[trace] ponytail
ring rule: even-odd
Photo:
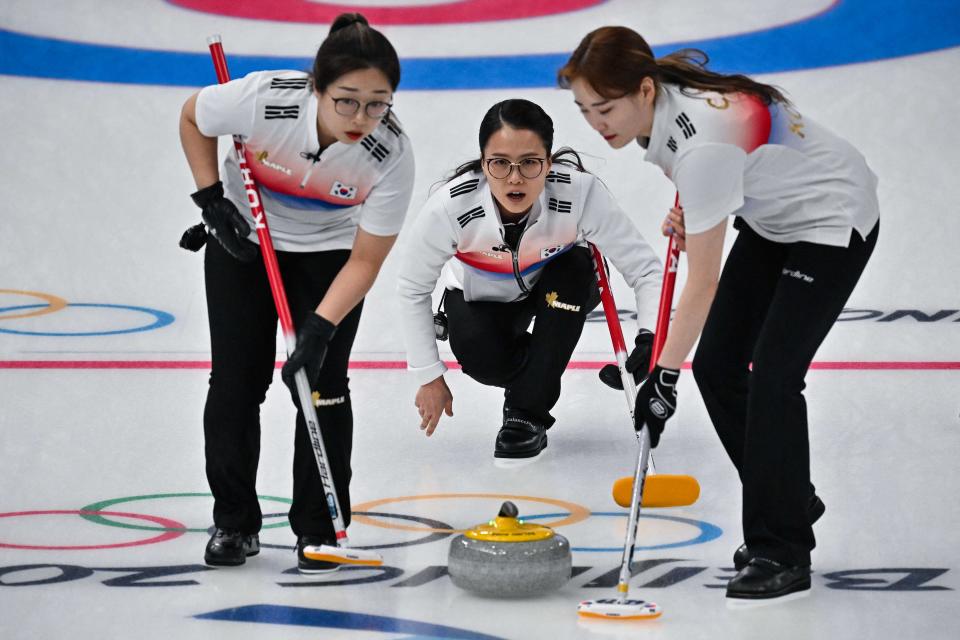
[[[334,20],[327,37],[320,46],[315,57],[311,74],[315,90],[322,93],[334,81],[345,74],[354,71],[372,68],[381,71],[387,79],[391,87],[395,91],[400,81],[400,63],[395,49],[383,34],[370,26],[366,18],[360,13],[343,13]]]

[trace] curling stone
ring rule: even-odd
[[[478,525],[458,536],[451,543],[448,560],[448,570],[453,583],[460,588],[485,595],[505,597],[537,595],[559,588],[571,578],[571,552],[568,540],[548,527],[517,520],[518,508],[510,501],[504,502],[497,517],[487,523]]]

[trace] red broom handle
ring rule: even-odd
[[[679,263],[679,255],[680,251],[673,235],[669,238],[667,257],[664,270],[653,348],[650,363],[650,371],[652,372],[660,356],[666,340],[672,311],[672,305],[676,279]],[[675,197],[674,207],[679,207],[679,193]]]
[[[252,216],[255,221],[255,228],[260,245],[262,255],[282,331],[286,340],[287,354],[291,354],[296,345],[296,335],[275,251],[273,245],[259,189],[253,177],[253,173],[246,161],[245,147],[240,136],[233,135],[234,148]],[[230,76],[222,46],[219,36],[207,38],[218,81],[221,85],[230,81]]]

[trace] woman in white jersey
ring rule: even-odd
[[[432,435],[444,411],[451,416],[453,398],[443,376],[446,369],[437,348],[431,296],[441,276],[445,292],[443,301],[451,348],[465,373],[481,383],[505,388],[502,424],[495,443],[494,458],[520,460],[536,458],[547,445],[546,431],[556,420],[550,413],[560,395],[560,381],[582,331],[587,314],[599,301],[595,271],[586,242],[595,242],[636,291],[639,328],[654,327],[661,267],[654,253],[599,180],[584,170],[576,154],[567,149],[552,155],[553,121],[537,104],[515,98],[495,104],[484,117],[479,132],[480,158],[466,163],[427,201],[405,245],[399,280],[408,365],[421,385],[415,399],[426,435]],[[636,351],[648,350],[653,335],[643,328]]]
[[[184,103],[180,125],[181,141],[198,189],[192,196],[212,237],[205,249],[205,276],[212,351],[212,368],[204,417],[207,478],[214,496],[214,534],[206,547],[205,562],[216,565],[238,565],[259,551],[258,535],[262,521],[255,485],[260,443],[259,408],[274,375],[277,317],[236,159],[229,153],[221,172],[217,165],[217,136],[235,134],[243,136],[249,165],[260,188],[298,336],[298,346],[283,369],[283,379],[292,387],[292,375],[304,365],[317,402],[317,412],[345,523],[350,519],[349,481],[353,423],[347,368],[365,294],[371,287],[402,226],[412,191],[414,164],[410,143],[389,108],[400,77],[399,61],[391,44],[358,13],[339,15],[317,53],[311,72],[265,71],[201,90]],[[293,500],[288,517],[297,539],[298,567],[307,573],[336,569],[336,565],[303,557],[304,546],[337,543],[304,420],[298,405],[293,468]]]
[[[806,370],[856,284],[877,242],[879,213],[875,177],[860,154],[850,144],[800,113],[777,89],[740,75],[726,76],[705,70],[706,55],[689,49],[656,59],[642,36],[623,27],[604,27],[587,35],[558,75],[561,86],[573,90],[575,101],[589,124],[617,150],[636,140],[646,151],[646,160],[658,165],[676,186],[682,207],[670,210],[663,233],[673,233],[687,252],[689,272],[658,367],[639,389],[635,414],[639,427],[645,423],[657,437],[674,411],[679,368],[700,335],[692,369],[713,424],[743,483],[743,526],[745,542],[733,556],[738,572],[727,588],[728,599],[770,599],[810,590],[810,552],[816,546],[811,524],[825,511],[810,482],[808,431],[803,393]],[[720,274],[723,243],[730,215],[739,234]],[[662,398],[671,400],[664,416],[650,409]]]

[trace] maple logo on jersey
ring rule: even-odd
[[[344,184],[339,181],[335,181],[332,186],[330,191],[330,195],[344,199],[355,199],[357,194],[357,186],[349,186]]]
[[[261,164],[267,167],[283,173],[288,176],[292,176],[292,170],[281,165],[268,160],[268,151],[261,151],[256,154],[255,159]]]
[[[547,259],[559,253],[564,249],[564,245],[558,245],[556,246],[544,248],[540,250],[540,255],[541,259]]]
[[[582,307],[579,305],[573,305],[559,301],[557,292],[548,292],[545,297],[547,306],[555,309],[575,312],[579,312]]]

